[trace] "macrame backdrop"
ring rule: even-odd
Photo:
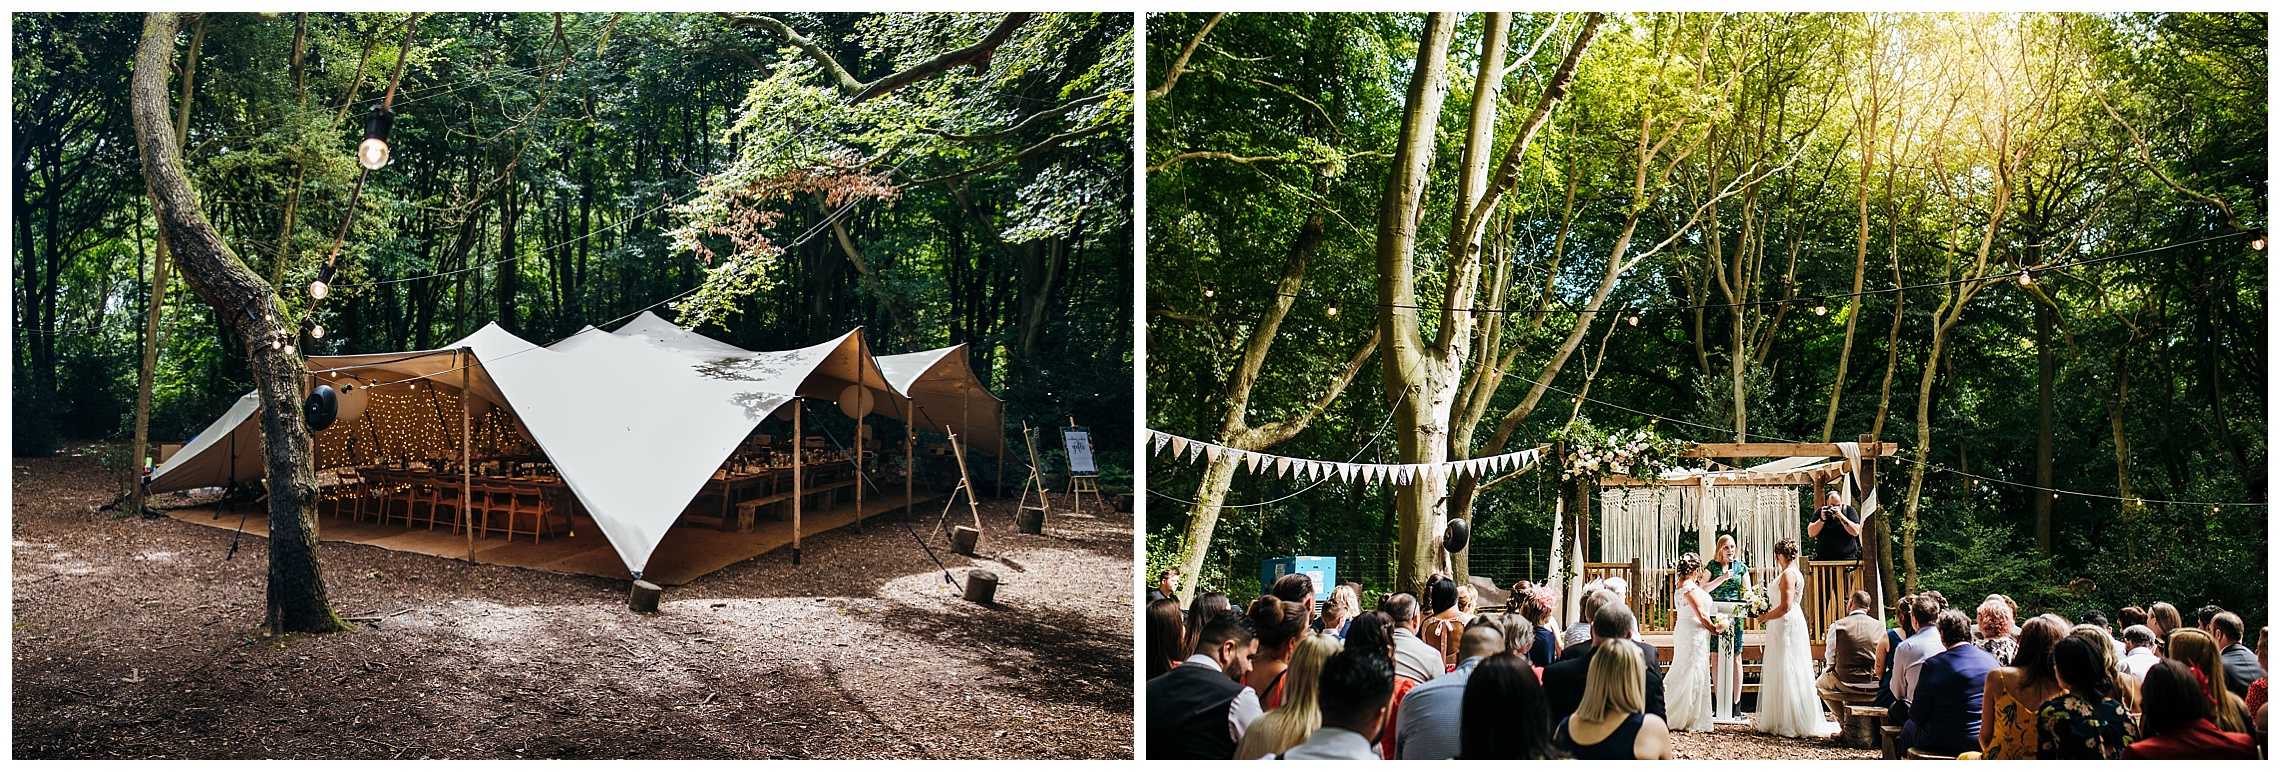
[[[1733,533],[1744,561],[1754,567],[1771,567],[1773,545],[1782,538],[1801,538],[1801,488],[1788,486],[1741,485],[1705,487],[1673,486],[1609,486],[1601,488],[1600,562],[1622,562],[1638,557],[1645,569],[1669,569],[1680,551],[1680,534],[1691,528],[1713,542],[1717,533]],[[1697,550],[1706,561],[1710,557],[1707,545]]]

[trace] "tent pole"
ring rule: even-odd
[[[1005,453],[1002,449],[997,455],[995,478],[993,483],[998,499],[1003,497],[1002,487],[1004,458]],[[1001,444],[1006,426],[1004,414],[1001,409],[1000,414],[1000,424],[999,437]],[[965,400],[970,403],[970,395]]]
[[[905,508],[905,521],[909,522],[914,506],[914,482],[916,470],[915,447],[914,398],[906,397],[906,413],[905,417],[906,429],[905,482],[906,503]]]
[[[803,422],[804,402],[796,396],[794,400],[793,465],[793,565],[801,564],[801,544],[802,510],[804,503],[804,427]]]
[[[462,487],[461,494],[460,517],[467,533],[468,560],[475,563],[474,526],[471,510],[471,453],[470,424],[471,405],[468,394],[470,376],[467,362],[468,350],[462,347],[459,356],[461,388],[460,400],[462,409],[461,434]]]
[[[866,427],[864,419],[869,415],[865,413],[858,416],[854,434],[854,459],[857,476],[855,488],[855,523],[858,533],[862,529],[864,498],[863,437]]]

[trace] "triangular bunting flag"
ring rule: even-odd
[[[1191,441],[1184,437],[1172,436],[1170,442],[1174,459],[1187,455],[1187,450]]]
[[[1275,461],[1274,472],[1278,478],[1288,478],[1292,459],[1288,457],[1277,456]]]
[[[1256,475],[1258,471],[1260,464],[1267,456],[1258,453],[1246,452],[1245,455],[1249,473]]]
[[[1216,465],[1226,450],[1223,446],[1207,443],[1204,447],[1204,451],[1207,458],[1211,464]]]

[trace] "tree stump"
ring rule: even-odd
[[[1117,494],[1113,499],[1114,511],[1118,513],[1124,513],[1128,514],[1133,512],[1134,494],[1124,493],[1126,494]]]
[[[630,591],[629,606],[637,612],[650,613],[658,613],[662,590],[660,586],[644,580],[635,580]]]
[[[954,552],[971,557],[974,556],[980,534],[979,530],[966,526],[959,526],[953,529],[952,546]]]
[[[1030,509],[1026,508],[1016,511],[1016,523],[1018,531],[1023,534],[1034,535],[1042,535],[1046,514],[1042,508]]]
[[[997,575],[990,571],[982,569],[975,569],[968,572],[963,596],[965,600],[983,605],[992,605],[994,601],[994,594],[999,581]]]

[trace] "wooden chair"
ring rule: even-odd
[[[365,472],[364,477],[374,499],[373,522],[386,526],[390,520],[394,505],[401,502],[406,504],[406,522],[409,523],[409,504],[405,496],[407,488],[399,472],[383,467],[375,467]]]
[[[430,531],[439,522],[452,526],[454,530],[468,520],[463,507],[458,481],[440,477],[423,479],[418,487],[420,491],[416,500],[429,506],[427,516],[424,520]],[[448,518],[441,517],[440,510],[445,508],[452,510],[452,516]]]
[[[540,541],[546,530],[545,524],[546,504],[543,492],[535,483],[507,482],[490,485],[492,511],[505,515],[507,538],[510,542],[518,535],[532,535],[534,544]]]

